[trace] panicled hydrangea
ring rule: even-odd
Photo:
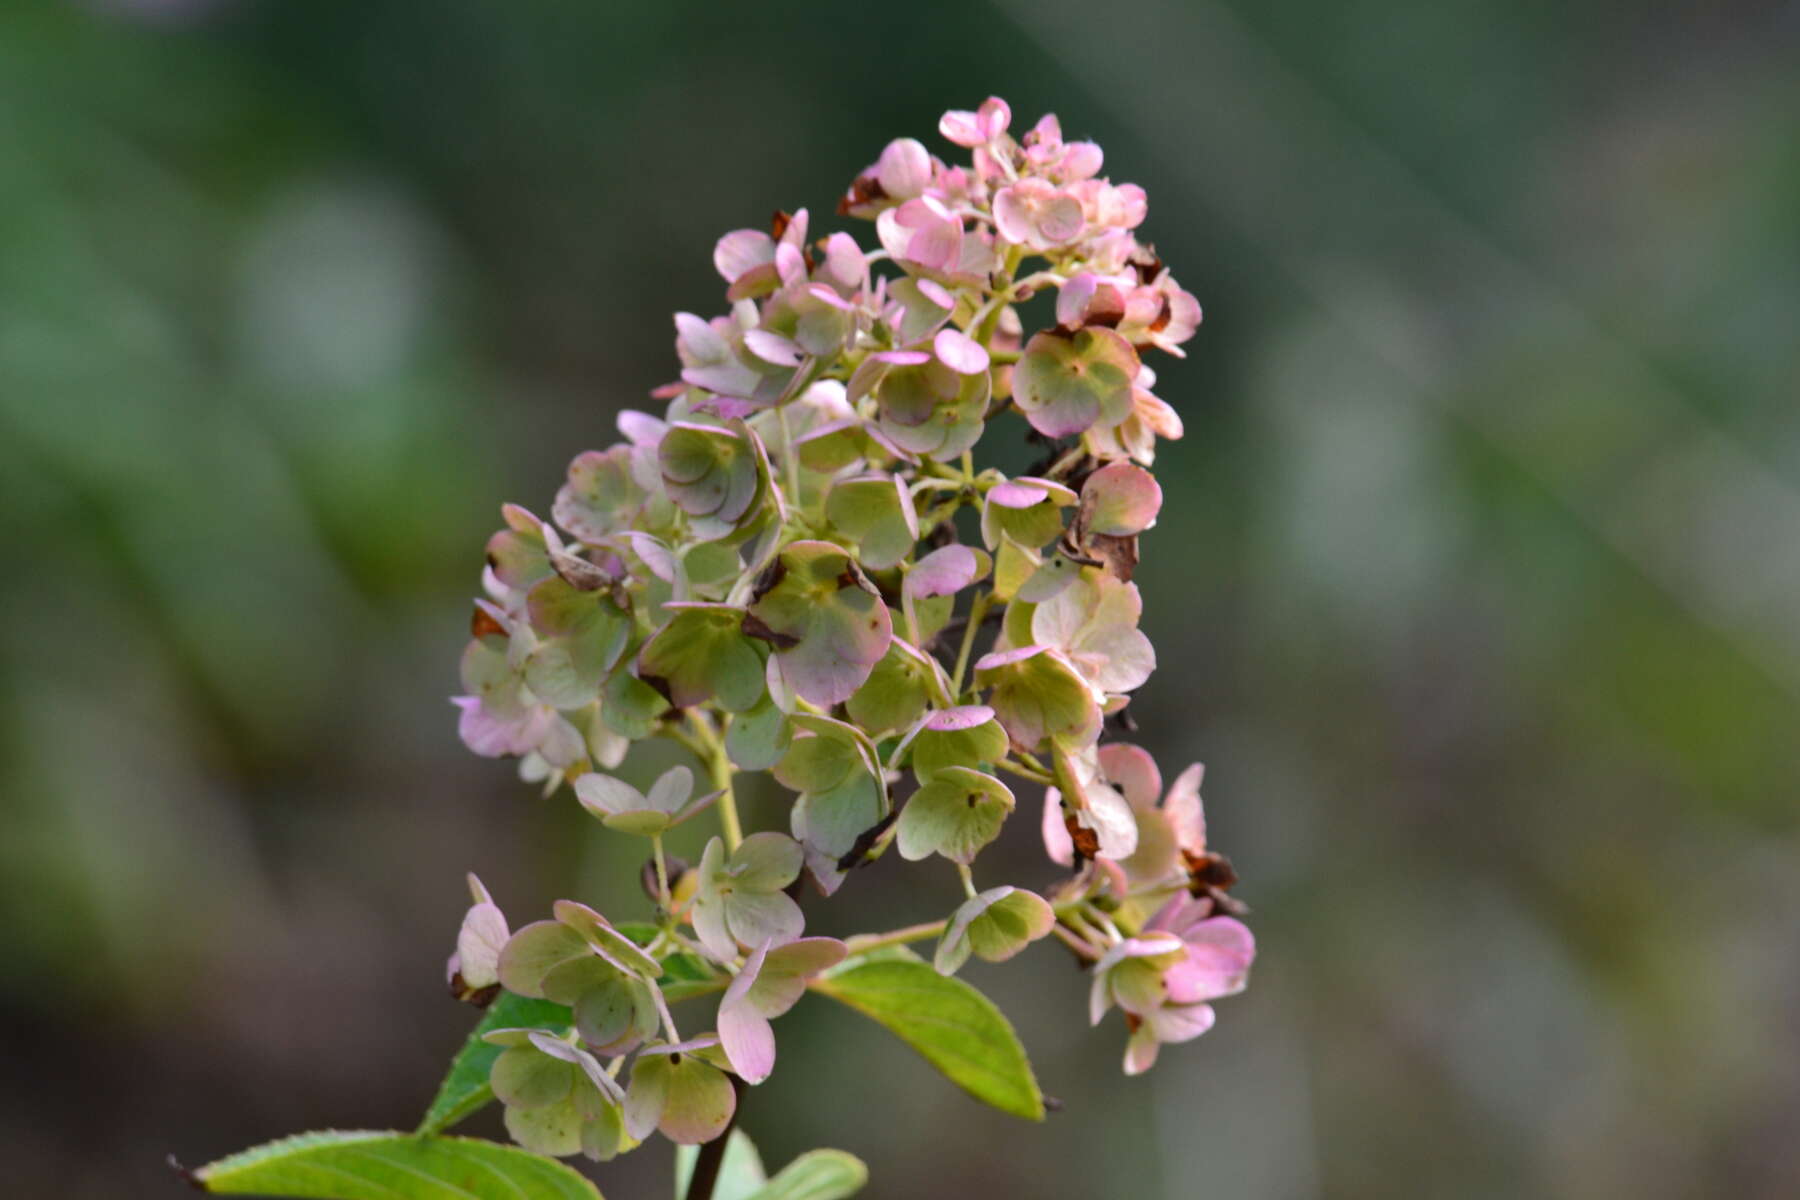
[[[953,164],[910,137],[892,141],[839,201],[840,215],[874,222],[873,238],[817,230],[804,209],[720,238],[712,257],[725,289],[722,316],[675,316],[676,379],[651,393],[665,408],[619,414],[620,442],[576,454],[545,520],[511,504],[491,540],[462,665],[459,733],[477,755],[519,757],[525,778],[572,792],[611,831],[648,838],[653,922],[625,927],[567,899],[546,919],[513,930],[478,880],[449,968],[453,992],[480,1004],[505,991],[568,1007],[568,1031],[497,1029],[492,1084],[515,1140],[539,1153],[609,1158],[657,1132],[678,1143],[707,1142],[730,1126],[741,1086],[763,1082],[775,1067],[774,1021],[856,948],[938,936],[934,967],[950,976],[972,956],[997,963],[1054,934],[1091,972],[1091,1017],[1125,1012],[1130,1073],[1213,1024],[1212,1002],[1242,989],[1255,951],[1227,860],[1207,848],[1196,765],[1167,789],[1151,756],[1106,734],[1157,665],[1132,573],[1164,500],[1151,468],[1159,441],[1183,432],[1145,357],[1182,354],[1202,312],[1138,232],[1148,213],[1143,189],[1106,179],[1099,146],[1065,138],[1054,116],[1015,134],[1010,107],[998,99],[942,116],[938,132],[966,158]],[[806,935],[806,894],[831,894],[892,845],[905,861],[948,860],[964,897],[942,921],[846,942]],[[1063,875],[1042,889],[973,883],[980,854],[1005,832],[1022,784],[1043,787],[1043,843]],[[731,785],[734,771],[769,771],[793,798],[786,828],[743,833]],[[680,743],[711,782],[703,792],[688,765],[670,768],[645,791],[612,775],[633,743],[658,736]],[[664,856],[663,834],[714,807],[720,826],[691,870]],[[1040,462],[1011,479],[972,454],[987,436],[1033,444]],[[683,1037],[670,1005],[700,994],[719,996],[714,1030]],[[1026,329],[1020,305],[1045,289],[1055,293],[1049,327]]]

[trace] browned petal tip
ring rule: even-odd
[[[1065,814],[1065,825],[1071,838],[1076,853],[1081,859],[1090,860],[1097,856],[1099,846],[1097,832],[1082,825],[1073,814]]]
[[[1198,855],[1184,851],[1183,856],[1192,882],[1195,886],[1227,890],[1238,882],[1238,877],[1232,864],[1226,856],[1211,851]]]
[[[1157,316],[1148,327],[1150,332],[1159,332],[1168,326],[1172,317],[1172,309],[1168,297],[1164,296]]]

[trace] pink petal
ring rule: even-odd
[[[1152,756],[1140,747],[1125,743],[1109,743],[1099,748],[1099,760],[1102,772],[1108,781],[1120,787],[1129,803],[1139,810],[1154,808],[1162,789],[1161,776]]]
[[[978,111],[979,124],[985,140],[992,140],[1008,129],[1011,119],[1011,111],[1009,105],[1002,99],[996,96],[990,96],[980,107]]]
[[[1132,536],[1153,525],[1162,503],[1162,489],[1151,474],[1133,463],[1121,461],[1109,464],[1089,476],[1081,489],[1086,526],[1090,532],[1113,536]]]
[[[872,360],[893,365],[918,365],[931,361],[931,354],[920,350],[892,350],[873,353],[868,357]]]
[[[807,981],[843,961],[847,954],[847,946],[836,938],[808,936],[771,949],[754,985],[749,990],[749,1001],[763,1016],[771,1019],[786,1013],[804,994]]]
[[[945,288],[934,281],[927,279],[919,279],[914,282],[917,290],[937,307],[947,310],[953,310],[956,302],[954,296]]]
[[[907,573],[904,584],[905,591],[916,598],[952,595],[973,583],[981,572],[980,561],[970,548],[957,544],[940,547],[924,557]]]
[[[1059,288],[1056,303],[1056,317],[1058,325],[1071,330],[1078,328],[1085,324],[1088,305],[1094,295],[1099,282],[1099,277],[1090,272],[1081,272],[1072,277]]]
[[[1072,196],[1066,193],[1059,193],[1047,200],[1037,215],[1036,224],[1039,233],[1045,240],[1055,243],[1067,242],[1077,236],[1083,228],[1084,218],[1079,202]]]
[[[539,704],[526,708],[516,715],[504,718],[496,716],[483,707],[478,697],[462,696],[451,699],[461,710],[458,727],[459,736],[469,750],[480,756],[493,757],[524,754],[535,748],[557,718],[555,711]]]
[[[1026,244],[1032,241],[1035,233],[1031,218],[1033,213],[1017,187],[1002,188],[993,198],[992,209],[995,225],[1001,235],[1009,242]]]
[[[958,732],[976,728],[994,719],[994,709],[985,705],[969,705],[933,711],[921,723],[923,728],[938,732]]]
[[[1155,1064],[1161,1044],[1147,1021],[1130,1034],[1123,1062],[1123,1073],[1129,1077],[1145,1073]]]
[[[653,448],[658,445],[667,428],[666,422],[652,415],[636,410],[627,409],[620,412],[616,419],[617,428],[633,445]]]
[[[775,1040],[770,1022],[750,1001],[749,993],[762,971],[770,945],[766,941],[758,945],[727,989],[719,1007],[717,1022],[720,1044],[738,1075],[750,1084],[759,1084],[772,1072],[776,1054]]]
[[[715,246],[713,257],[715,267],[728,283],[734,283],[747,272],[773,261],[775,256],[775,244],[768,234],[757,230],[744,229],[728,233],[719,239]]]
[[[1204,812],[1200,793],[1204,772],[1204,764],[1196,763],[1186,768],[1177,778],[1164,801],[1163,810],[1175,832],[1178,844],[1183,850],[1198,856],[1206,853],[1206,830]]]
[[[826,240],[823,268],[824,275],[844,290],[854,292],[862,290],[867,280],[868,266],[866,257],[852,236],[838,231]]]
[[[775,266],[780,279],[785,284],[790,284],[805,277],[806,269],[804,255],[796,245],[784,239],[782,243],[777,246],[775,256]]]
[[[924,146],[913,138],[901,138],[891,142],[883,150],[876,164],[877,179],[885,193],[893,199],[904,201],[919,196],[932,182],[931,158]]]
[[[1165,971],[1165,983],[1171,1003],[1189,1004],[1232,995],[1242,991],[1255,956],[1254,936],[1246,926],[1232,917],[1212,917],[1192,926],[1182,936],[1187,949],[1185,960]]]
[[[1054,862],[1066,867],[1072,866],[1074,862],[1074,850],[1073,841],[1067,827],[1059,791],[1054,788],[1047,788],[1045,794],[1042,821],[1042,835],[1048,857]]]
[[[946,328],[939,331],[932,342],[937,358],[952,370],[962,375],[972,375],[987,371],[990,359],[988,351],[972,338],[954,328]]]
[[[1146,1024],[1152,1031],[1158,1041],[1166,1043],[1180,1043],[1199,1037],[1210,1029],[1216,1020],[1214,1010],[1208,1004],[1168,1004],[1154,1011],[1146,1019]]]
[[[1090,178],[1097,174],[1103,165],[1104,157],[1101,147],[1094,143],[1085,141],[1068,144],[1061,166],[1064,177],[1075,180]]]
[[[993,486],[985,495],[989,502],[1008,508],[1020,509],[1032,507],[1048,498],[1049,493],[1045,488],[1016,480],[1007,480]]]
[[[987,141],[982,122],[975,113],[961,110],[947,111],[940,119],[939,132],[945,139],[965,148],[972,148],[982,145]]]
[[[1188,929],[1213,915],[1214,905],[1211,899],[1206,897],[1193,897],[1185,891],[1179,891],[1162,906],[1145,926],[1145,931],[1171,932],[1181,937]]]
[[[989,653],[975,663],[976,671],[983,671],[1011,665],[1031,658],[1046,651],[1047,647],[1039,645],[1029,645],[1008,650]]]
[[[761,328],[747,331],[744,335],[744,346],[763,361],[774,365],[796,367],[802,362],[803,355],[799,347],[789,339]]]
[[[1137,826],[1130,807],[1123,797],[1109,786],[1100,785],[1088,789],[1086,797],[1087,805],[1077,816],[1083,825],[1093,830],[1098,838],[1100,855],[1115,860],[1129,857],[1137,846]]]

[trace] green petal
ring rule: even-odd
[[[1081,433],[1096,423],[1112,427],[1131,415],[1133,406],[1132,383],[1139,371],[1138,356],[1129,343],[1115,332],[1102,328],[1084,328],[1071,335],[1057,329],[1039,333],[1030,340],[1014,372],[1014,400],[1036,430],[1048,437],[1059,438]]]
[[[584,1121],[581,1133],[581,1152],[592,1160],[605,1162],[635,1147],[636,1143],[624,1129],[622,1108],[615,1104],[601,1104],[597,1112]]]
[[[1055,922],[1054,911],[1046,901],[1030,891],[1009,888],[969,922],[968,937],[976,955],[987,961],[998,962],[1011,958],[1031,943],[1047,935]]]
[[[673,1068],[667,1055],[640,1055],[633,1066],[623,1110],[625,1127],[630,1136],[641,1140],[657,1128],[667,1101]]]
[[[542,986],[545,976],[553,969],[567,962],[591,956],[591,949],[577,932],[557,921],[539,921],[525,926],[514,933],[501,952],[498,969],[502,984],[509,991],[522,996],[539,999],[545,998]]]
[[[891,617],[876,591],[842,549],[828,542],[803,541],[792,543],[781,552],[772,571],[773,580],[750,606],[750,613],[761,626],[760,635],[774,643],[776,659],[788,687],[808,701],[826,708],[843,702],[860,687],[886,652],[892,635]]]
[[[557,495],[551,514],[557,524],[574,536],[589,543],[598,543],[617,531],[631,526],[650,496],[633,477],[631,466],[633,447],[621,444],[604,451],[588,451],[576,456],[568,468],[567,481]]]
[[[621,977],[621,971],[590,951],[584,955],[567,960],[546,972],[541,985],[545,998],[559,1004],[572,1006],[588,992],[604,986]]]
[[[879,411],[878,423],[882,433],[906,452],[949,460],[969,449],[980,439],[991,390],[991,374],[986,371],[962,376],[935,359],[923,364],[899,366],[885,372],[875,390]]]
[[[665,693],[673,707],[687,708],[715,697],[728,711],[743,711],[753,706],[765,692],[763,661],[751,639],[742,634],[743,612],[727,605],[672,603],[665,607],[674,612],[671,621],[642,647],[637,664],[639,677]]]
[[[868,679],[846,702],[849,715],[862,727],[874,733],[882,733],[908,727],[923,713],[929,701],[932,669],[922,654],[899,637],[895,637],[881,661],[874,666]]]
[[[672,1062],[668,1075],[666,1097],[658,1127],[665,1137],[678,1144],[697,1144],[710,1141],[724,1132],[736,1108],[736,1093],[728,1077],[720,1070],[692,1054],[685,1054]]]
[[[766,478],[750,430],[739,421],[729,428],[681,422],[672,423],[659,445],[659,460],[664,487],[673,501],[689,515],[691,530],[704,541],[727,537],[757,512]]]
[[[545,1054],[534,1047],[527,1045],[506,1049],[494,1063],[490,1076],[490,1083],[496,1097],[509,1107],[532,1109],[565,1102],[571,1100],[580,1072],[577,1066]]]
[[[610,978],[584,992],[572,1007],[576,1026],[584,1041],[604,1052],[654,1034],[658,1020],[648,983],[615,973]]]
[[[634,741],[651,736],[660,715],[669,711],[671,706],[667,698],[626,669],[622,668],[613,672],[602,689],[599,715],[602,723],[618,735]]]
[[[797,792],[820,792],[829,791],[845,781],[852,771],[861,767],[860,757],[853,746],[833,738],[808,733],[794,738],[773,771],[776,780]]]
[[[578,933],[587,944],[599,950],[622,968],[647,980],[655,979],[662,973],[659,963],[629,938],[613,927],[598,913],[586,905],[566,899],[554,902],[553,913],[558,921]]]
[[[999,762],[1007,754],[1007,734],[994,717],[993,711],[981,705],[966,709],[949,711],[969,714],[973,723],[947,723],[943,713],[934,713],[924,718],[911,743],[911,764],[916,778],[922,785],[939,771],[952,767],[977,768]],[[975,720],[984,712],[986,719]]]
[[[980,850],[996,838],[1014,803],[1012,792],[996,778],[964,767],[944,767],[910,798],[900,816],[896,843],[902,856],[912,862],[936,852],[964,865],[971,863]]]
[[[1029,751],[1052,738],[1072,744],[1088,744],[1098,735],[1101,716],[1099,708],[1084,680],[1060,654],[1036,646],[990,655],[978,662],[977,679],[981,686],[993,688],[988,700],[1013,743]]]
[[[744,771],[758,771],[770,769],[779,761],[789,742],[790,733],[786,715],[766,696],[752,708],[732,717],[727,733],[727,752],[734,764]]]
[[[776,832],[761,832],[750,835],[730,854],[725,871],[742,891],[771,892],[787,886],[798,876],[803,860],[803,851],[791,837]]]
[[[795,805],[792,819],[795,836],[828,858],[836,860],[851,850],[859,837],[873,827],[883,816],[883,795],[879,782],[864,770],[853,771],[841,784],[829,790],[804,794]]]
[[[918,522],[910,491],[903,480],[891,475],[879,474],[842,480],[833,485],[826,502],[826,513],[831,525],[849,541],[859,547],[859,557],[865,568],[878,569],[894,566],[909,556],[919,536]]]

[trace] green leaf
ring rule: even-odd
[[[303,1134],[247,1150],[198,1169],[190,1176],[197,1186],[211,1193],[291,1197],[309,1200],[602,1200],[599,1191],[581,1175],[559,1162],[512,1147],[477,1139],[411,1135],[393,1132],[330,1132]]]
[[[747,1200],[767,1182],[767,1176],[759,1154],[752,1141],[743,1130],[734,1128],[728,1138],[711,1200]],[[675,1172],[675,1200],[685,1200],[700,1150],[698,1146],[678,1145],[676,1149]]]
[[[420,1135],[438,1133],[473,1114],[494,1098],[488,1081],[492,1065],[504,1048],[482,1040],[490,1030],[509,1028],[544,1028],[562,1036],[575,1025],[569,1008],[546,1000],[525,998],[502,990],[484,1014],[454,1059],[417,1131]]]
[[[910,726],[926,709],[930,694],[931,666],[921,653],[897,637],[892,640],[884,658],[874,666],[868,679],[846,702],[851,717],[865,729],[873,731],[897,730]]]
[[[828,1149],[813,1150],[798,1156],[772,1180],[767,1179],[760,1157],[749,1137],[741,1129],[734,1129],[729,1137],[711,1200],[840,1200],[860,1190],[867,1183],[868,1169],[858,1158],[843,1151]],[[685,1200],[700,1148],[680,1145],[676,1148],[675,1199]]]
[[[863,1162],[849,1153],[833,1149],[818,1149],[801,1154],[764,1187],[750,1195],[746,1200],[840,1200],[861,1190],[868,1180],[868,1170]]]
[[[812,987],[884,1025],[975,1098],[1014,1115],[1038,1121],[1044,1116],[1044,1102],[1024,1050],[1007,1020],[985,996],[961,980],[944,977],[923,962],[883,961],[867,963],[814,980]]]

